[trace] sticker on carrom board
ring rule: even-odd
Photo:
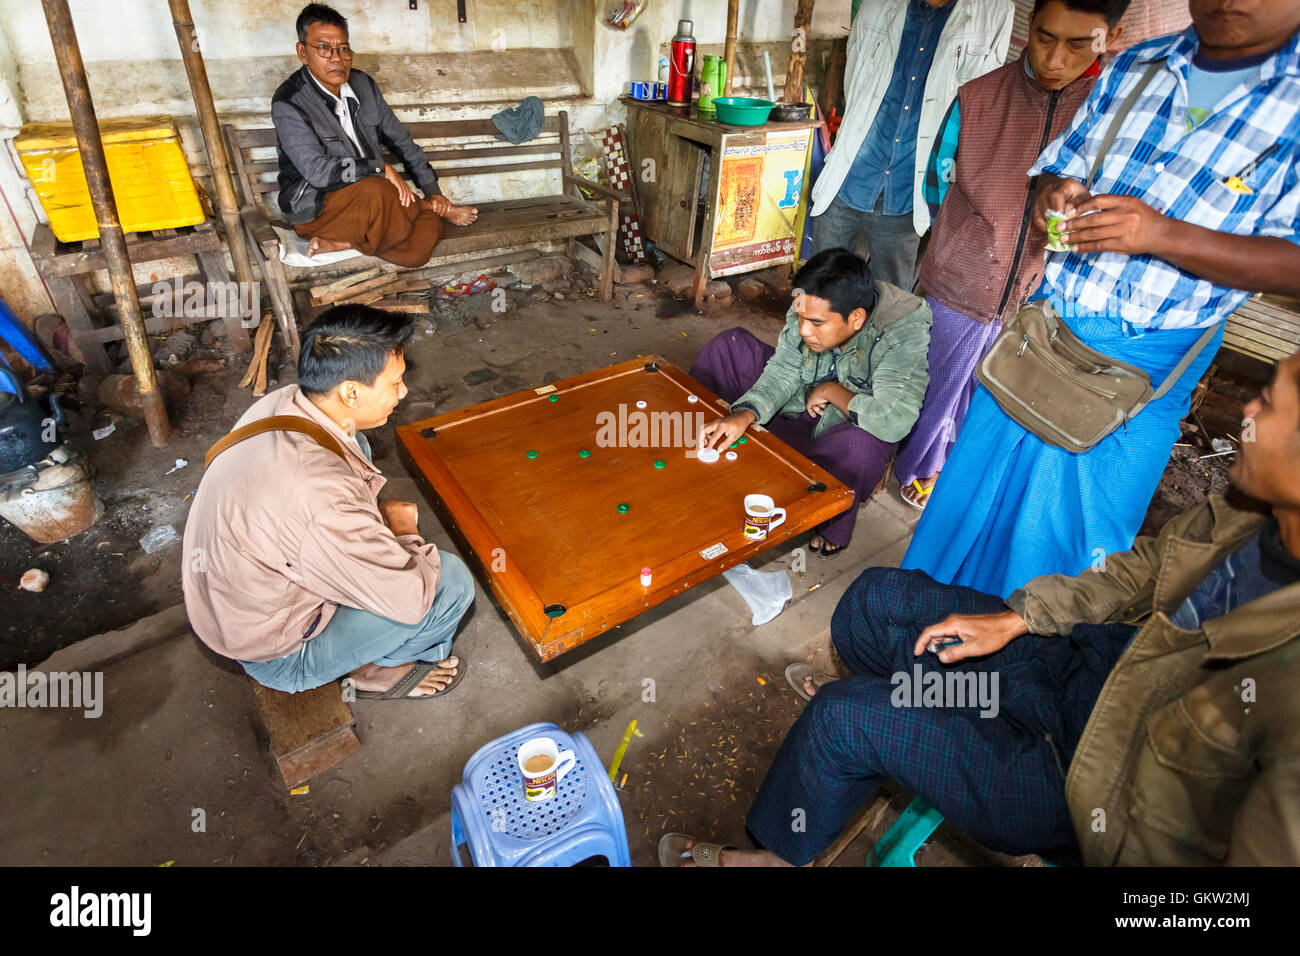
[[[542,395],[557,391],[557,388],[553,385],[546,385],[535,389],[534,388],[535,394]]]
[[[725,554],[728,550],[725,545],[720,542],[711,546],[700,552],[701,557],[708,561]]]

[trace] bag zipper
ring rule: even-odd
[[[1087,380],[1074,377],[1079,373],[1088,374],[1096,374],[1077,367],[1071,367],[1057,358],[1056,354],[1050,350],[1044,350],[1026,335],[1022,341],[1022,352],[1026,343],[1047,364],[1083,387],[1108,400],[1114,400],[1119,393],[1107,391]]]
[[[1031,184],[1027,194],[1013,259],[1006,286],[995,316],[1000,319],[1011,293],[1023,252],[1035,191],[1036,178]],[[1051,92],[1047,114],[1041,136],[1037,156],[1041,154],[1049,141],[1051,125],[1061,90]]]

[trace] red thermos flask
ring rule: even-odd
[[[693,76],[696,42],[692,34],[693,22],[689,20],[679,20],[678,33],[672,39],[670,58],[670,68],[667,92],[667,100],[670,105],[690,106],[693,89]]]

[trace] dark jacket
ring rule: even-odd
[[[766,424],[776,413],[795,418],[804,412],[808,393],[815,384],[828,378],[833,362],[837,382],[855,394],[849,404],[850,417],[831,404],[826,407],[814,430],[814,438],[847,419],[885,442],[897,442],[907,435],[917,420],[929,380],[927,356],[932,315],[925,301],[888,283],[876,279],[877,302],[867,323],[835,353],[810,351],[799,334],[799,317],[792,306],[776,347],[757,382],[731,407],[734,412],[746,407],[754,412],[758,424]]]
[[[1065,792],[1086,865],[1152,866],[1237,864],[1300,865],[1300,628],[1300,582],[1285,586],[1188,631],[1176,626],[1169,617],[1210,572],[1261,529],[1267,514],[1215,494],[1208,502],[1171,520],[1157,537],[1139,537],[1130,552],[1108,555],[1101,566],[1075,576],[1051,575],[1034,578],[1006,600],[1036,634],[1067,635],[1076,623],[1124,622],[1141,626],[1100,692],[1069,769]]]
[[[314,81],[305,65],[280,86],[273,96],[271,114],[276,131],[279,162],[279,204],[291,224],[308,222],[318,217],[323,207],[325,194],[369,176],[384,176],[383,146],[395,153],[426,198],[440,193],[435,175],[425,155],[390,109],[372,78],[359,70],[351,70],[348,81],[358,100],[348,99],[355,131],[365,152],[360,154],[343,129],[330,96]]]

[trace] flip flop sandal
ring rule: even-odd
[[[846,550],[847,545],[835,545],[830,542],[823,539],[823,547],[817,552],[823,557],[832,557]]]
[[[914,500],[905,495],[900,487],[900,497],[904,503],[914,508],[919,511],[923,511],[926,506],[926,500],[933,490],[934,484],[927,488],[922,488],[919,484],[919,479],[914,479],[910,487],[914,489],[917,493],[919,500]]]
[[[789,665],[784,672],[788,683],[797,695],[806,702],[812,699],[803,686],[805,678],[809,678],[815,687],[819,690],[827,684],[833,682],[837,678],[818,672],[811,664],[799,662]]]
[[[680,867],[687,856],[699,867],[720,867],[720,856],[723,849],[736,849],[732,846],[715,843],[696,842],[688,852],[685,845],[693,838],[681,833],[667,833],[660,839],[658,846],[659,863],[663,867]]]
[[[457,668],[457,672],[449,684],[436,693],[411,696],[409,692],[442,663],[416,662],[410,672],[389,689],[381,692],[357,691],[357,699],[426,701],[445,696],[459,684],[467,670],[467,663],[460,658]]]

